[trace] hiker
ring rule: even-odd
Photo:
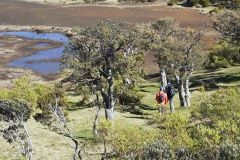
[[[168,99],[167,94],[162,90],[164,89],[161,85],[160,90],[156,95],[156,100],[159,105],[158,110],[159,114],[162,115],[163,113],[163,106],[167,104],[168,103]]]
[[[175,90],[173,85],[169,82],[168,83],[165,89],[169,102],[170,106],[170,111],[173,112],[174,112],[174,109],[173,98],[175,94]]]

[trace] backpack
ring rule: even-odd
[[[158,98],[160,103],[162,103],[164,100],[164,93],[160,93]]]
[[[168,97],[172,98],[175,94],[174,86],[172,85],[168,85],[167,88],[167,93]]]

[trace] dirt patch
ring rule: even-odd
[[[44,30],[50,32],[60,32],[66,34],[66,35],[71,34],[71,28],[76,26],[83,27],[92,25],[97,21],[107,19],[119,20],[120,19],[134,24],[137,23],[142,23],[153,22],[160,18],[171,17],[176,19],[180,26],[192,28],[196,30],[201,29],[201,24],[206,24],[205,30],[206,34],[203,38],[209,48],[219,37],[219,33],[214,30],[211,26],[211,20],[208,14],[205,14],[204,11],[179,7],[171,8],[166,6],[166,3],[138,4],[122,3],[120,5],[114,1],[114,3],[109,2],[94,4],[84,4],[77,1],[74,3],[67,3],[71,0],[65,0],[66,2],[62,0],[29,0],[25,1],[17,0],[1,0],[0,5],[0,31],[26,30],[24,31]],[[49,81],[49,78],[54,79],[58,78],[58,75],[48,76],[41,75],[33,71],[25,69],[9,67],[6,64],[11,61],[37,52],[38,50],[28,47],[40,41],[16,37],[8,37],[0,35],[0,58],[1,56],[0,63],[1,70],[0,77],[0,86],[5,86],[5,82],[19,77],[29,72],[38,79]],[[152,54],[147,52],[145,56],[146,61],[144,66],[147,67],[147,70],[152,73],[157,73],[159,69]],[[46,46],[40,49],[45,49],[50,46]],[[59,45],[60,44],[55,44],[50,47]]]

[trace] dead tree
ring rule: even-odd
[[[58,107],[58,102],[56,98],[56,102],[54,107],[52,104],[49,104],[49,106],[53,113],[56,119],[57,123],[55,127],[59,130],[60,133],[70,146],[75,150],[73,159],[76,160],[77,158],[81,160],[82,160],[81,154],[80,156],[81,150],[79,144],[79,143],[76,137],[71,131],[76,129],[68,123],[68,122],[65,115],[64,114],[63,110],[59,105]],[[74,145],[69,141],[68,136],[71,139],[74,144]]]
[[[25,123],[30,117],[30,116],[31,111],[28,105],[23,102],[19,101],[0,100],[0,126],[2,129],[0,130],[3,134],[3,138],[7,140],[9,143],[13,143],[16,147],[21,155],[25,157],[26,159],[30,160],[32,159],[32,155],[33,149],[31,139],[27,129],[27,127]]]

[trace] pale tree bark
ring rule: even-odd
[[[185,84],[185,98],[186,106],[190,107],[190,98],[189,85],[189,79],[186,79]]]
[[[177,86],[179,93],[180,106],[186,107],[186,102],[184,88],[182,79],[179,77],[181,76],[175,75],[175,78],[177,82]]]
[[[101,106],[99,102],[99,97],[97,93],[96,97],[97,95],[96,101],[97,99],[97,113],[96,113],[93,127],[93,131],[94,135],[97,135],[98,133],[97,126],[98,120],[100,116],[100,111],[102,107]]]
[[[113,120],[114,122],[114,113],[115,99],[113,95],[113,83],[109,83],[111,84],[111,87],[109,87],[108,94],[107,94],[102,86],[101,87],[101,94],[103,98],[103,105],[105,109],[105,116],[107,120],[112,122]]]
[[[15,129],[8,130],[10,129],[5,129],[2,123],[0,123],[0,126],[3,128],[4,132],[4,137],[7,137],[11,139],[11,140],[18,149],[19,153],[27,159],[30,160],[32,159],[33,149],[31,139],[24,121],[22,116],[16,115],[14,113],[12,114],[15,118],[15,121],[9,120],[6,121]],[[16,127],[17,126],[19,127]]]
[[[114,107],[110,107],[112,108],[106,108],[105,111],[106,118],[107,120],[112,122],[113,120],[114,122]]]
[[[189,83],[190,77],[193,71],[193,69],[192,69],[188,72],[185,84],[185,96],[186,106],[190,107],[191,106],[190,102],[190,98]]]
[[[4,139],[5,139],[10,143],[12,143],[16,146],[13,148],[17,148],[20,154],[29,160],[32,159],[33,151],[32,142],[28,131],[25,122],[30,118],[31,114],[31,110],[29,106],[25,103],[21,101],[15,100],[17,101],[4,100],[0,100],[0,127],[0,131],[2,134]]]
[[[165,71],[166,70],[162,68],[161,70],[160,68],[161,80],[161,81],[163,88],[166,88],[167,84],[167,76]]]
[[[101,94],[103,98],[103,103],[105,110],[105,116],[108,121],[114,121],[114,108],[116,100],[116,98],[114,96],[114,86],[113,79],[112,75],[111,64],[109,60],[110,57],[108,56],[104,56],[105,61],[107,66],[107,74],[106,71],[105,73],[103,69],[99,68],[99,70],[102,76],[107,79],[108,85],[108,92],[105,91],[101,82],[100,80]]]
[[[78,159],[82,160],[81,154],[80,156],[81,151],[79,147],[79,142],[78,142],[76,137],[72,134],[71,127],[75,130],[75,128],[70,125],[67,121],[63,111],[58,104],[58,102],[56,98],[56,102],[55,106],[49,105],[50,109],[52,110],[55,117],[57,121],[57,125],[56,128],[59,129],[59,130],[63,137],[67,142],[74,150],[74,154],[73,158],[74,160]],[[68,140],[68,137],[73,141],[74,145]]]

